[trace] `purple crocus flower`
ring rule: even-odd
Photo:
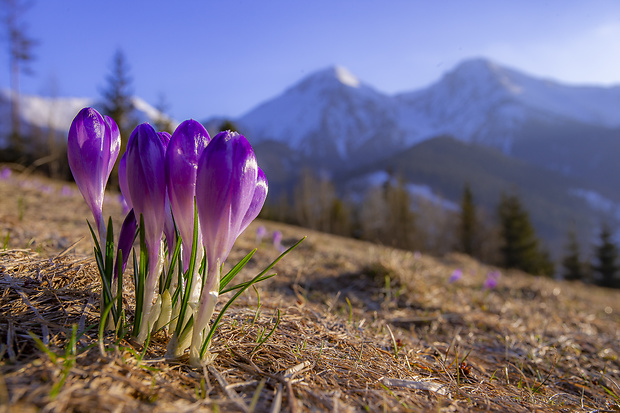
[[[133,208],[127,215],[122,225],[119,236],[117,252],[117,258],[120,251],[122,254],[122,273],[124,272],[136,234],[137,224]],[[118,274],[118,270],[117,266],[118,262],[115,262],[114,267],[114,279]]]
[[[256,183],[251,203],[246,213],[243,218],[239,232],[239,234],[242,233],[259,214],[264,204],[268,191],[268,183],[265,174],[259,166],[258,168]]]
[[[204,150],[198,162],[196,189],[196,201],[207,261],[207,278],[201,294],[200,305],[196,313],[189,359],[195,364],[200,361],[197,354],[203,330],[211,317],[218,297],[221,266],[226,259],[235,241],[240,234],[258,214],[263,205],[267,192],[267,180],[259,170],[253,149],[245,137],[234,132],[224,131],[215,136]]]
[[[256,233],[256,241],[259,245],[262,242],[263,238],[267,236],[267,229],[262,225],[261,225],[257,228]]]
[[[173,134],[166,152],[166,179],[171,209],[183,243],[183,255],[184,271],[189,265],[189,261],[193,236],[194,218],[194,201],[196,190],[196,178],[199,158],[210,141],[209,135],[203,125],[194,120],[188,120],[181,123]],[[199,245],[202,245],[202,238],[199,230]]]
[[[276,248],[280,246],[281,245],[282,237],[282,232],[277,230],[273,232],[272,240],[273,244]]]
[[[171,139],[171,134],[165,131],[161,131],[157,133],[164,146],[164,148],[167,148]]]
[[[130,196],[127,180],[126,168],[127,152],[125,152],[121,157],[119,163],[118,174],[119,184],[120,190],[128,209],[132,209],[133,207]]]
[[[144,305],[142,323],[137,339],[141,342],[145,339],[148,332],[148,322],[157,280],[161,270],[163,258],[160,246],[164,226],[166,189],[164,159],[165,153],[162,141],[153,128],[147,122],[137,126],[129,140],[126,155],[126,174],[129,193],[137,221],[142,214],[144,221],[145,240],[149,258],[149,267],[144,290]]]
[[[3,180],[8,180],[11,176],[12,172],[10,168],[4,166],[0,172],[0,179]]]
[[[164,147],[155,130],[147,123],[143,123],[134,130],[128,144],[126,155],[126,174],[129,194],[136,216],[137,221],[142,213],[145,222],[147,247],[150,255],[158,251],[164,223],[164,208],[166,189],[164,163]]]
[[[259,175],[259,170],[253,150],[246,138],[234,132],[227,131],[217,134],[204,151],[199,161],[197,173],[196,192],[196,198],[203,239],[206,250],[209,272],[213,270],[225,261],[236,239],[249,223],[246,216],[257,216],[264,201],[254,200],[254,195]],[[250,211],[251,206],[259,211]]]
[[[448,281],[449,283],[453,283],[461,279],[463,275],[462,269],[458,268],[454,270]]]
[[[123,213],[125,215],[129,213],[130,209],[128,204],[127,203],[125,196],[121,193],[122,194],[118,194],[118,201],[122,209]]]
[[[498,284],[501,274],[498,270],[494,270],[489,272],[488,271],[487,278],[484,284],[483,285],[483,289],[491,290],[496,288]]]
[[[63,185],[62,189],[61,187],[61,193],[60,191],[61,196],[70,197],[74,195],[74,191],[67,185]]]
[[[165,207],[164,233],[168,246],[168,250],[170,255],[171,255],[176,246],[176,236],[174,224],[169,198],[167,194],[168,189],[166,189]],[[164,153],[167,153],[167,148],[171,139],[171,135],[167,132],[163,131],[164,132],[157,132],[160,139],[164,147]],[[165,167],[165,160],[164,165]]]
[[[102,209],[105,187],[111,171],[120,150],[120,134],[114,121],[108,117],[103,118],[95,109],[87,107],[81,110],[74,119],[69,130],[67,152],[69,165],[75,181],[87,204],[91,210],[95,219],[101,241],[105,241],[105,224],[102,217]]]

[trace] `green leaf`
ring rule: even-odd
[[[298,246],[298,245],[307,238],[305,236],[296,243],[281,254],[269,265],[260,273],[251,280],[245,283],[223,307],[213,324],[201,347],[200,354],[201,359],[204,357],[209,343],[217,327],[223,316],[232,303],[248,288],[261,280],[265,275],[269,271],[286,255]]]
[[[179,338],[184,327],[182,324],[187,310],[190,294],[194,280],[194,269],[195,269],[198,244],[198,212],[194,199],[194,222],[192,246],[187,274],[187,279],[184,294],[183,292],[179,316],[179,321],[177,324],[175,333]]]
[[[220,284],[219,288],[221,294],[222,291],[230,281],[232,281],[234,278],[247,263],[257,251],[256,247],[255,249],[251,251],[228,272],[220,281]]]

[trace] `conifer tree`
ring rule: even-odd
[[[157,117],[154,121],[154,125],[157,131],[164,131],[173,134],[174,130],[171,120],[166,113],[169,111],[169,104],[165,96],[162,92],[158,97],[158,101],[155,107],[159,112]]]
[[[20,73],[24,73],[29,74],[31,71],[28,65],[35,58],[32,51],[37,42],[27,34],[25,25],[22,21],[23,16],[31,4],[20,0],[0,0],[2,19],[4,24],[8,41],[11,96],[11,127],[10,138],[11,148],[18,156],[24,149],[21,140],[19,105],[20,98],[19,87],[19,77]]]
[[[476,211],[471,190],[469,184],[466,184],[464,188],[461,202],[461,206],[459,226],[459,247],[460,251],[471,256],[474,256],[476,252],[476,232],[477,224]]]
[[[229,130],[234,132],[238,132],[238,130],[237,125],[231,120],[227,119],[223,121],[219,127],[219,131],[224,131]]]
[[[514,195],[510,196],[502,196],[498,209],[498,213],[500,220],[501,233],[503,244],[501,248],[501,252],[504,266],[518,269],[534,274],[553,275],[553,266],[548,257],[548,255],[539,248],[539,242],[537,238],[533,227],[530,221],[528,213],[524,210],[518,197]]]
[[[398,178],[396,184],[392,184],[389,180],[384,187],[384,193],[387,209],[387,225],[385,229],[384,238],[385,242],[390,245],[405,249],[411,249],[414,247],[415,217],[411,207],[412,201],[409,193],[402,178]]]
[[[138,123],[132,118],[132,113],[134,106],[132,96],[133,92],[131,87],[132,79],[129,73],[129,66],[124,53],[120,48],[114,54],[111,73],[107,77],[107,88],[102,91],[103,99],[103,114],[111,117],[117,124],[120,130],[122,139],[121,148],[121,153],[124,153],[126,142],[131,132]]]
[[[598,281],[599,285],[606,287],[618,287],[618,282],[616,278],[619,268],[617,261],[618,259],[618,248],[612,239],[612,234],[611,230],[607,224],[603,224],[600,234],[600,242],[595,251],[595,258],[596,262],[593,265],[593,269],[600,277]]]
[[[133,102],[131,84],[132,80],[129,74],[129,66],[125,56],[120,48],[114,54],[111,73],[107,77],[107,88],[102,91],[103,98],[102,113],[112,118],[119,128],[121,135],[121,140],[120,155],[125,152],[128,140],[133,130],[138,122],[134,119],[133,114],[134,105]],[[113,185],[118,185],[118,160],[110,175],[109,182]]]
[[[574,229],[571,229],[568,233],[568,240],[566,246],[566,254],[562,261],[563,272],[562,275],[565,280],[585,280],[584,266],[580,259],[579,242],[578,244],[576,233]]]

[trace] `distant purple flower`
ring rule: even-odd
[[[3,167],[1,171],[0,172],[0,179],[3,180],[7,180],[11,177],[12,171],[11,169],[7,167]]]
[[[483,283],[483,288],[489,290],[494,289],[497,287],[501,274],[498,270],[494,270],[489,272],[488,271],[487,278],[484,284]]]
[[[182,240],[183,247],[183,262],[186,271],[189,264],[193,235],[194,219],[194,211],[198,162],[204,150],[209,143],[210,137],[204,126],[194,120],[187,120],[180,124],[171,137],[166,154],[166,178],[171,209]],[[199,245],[202,245],[202,236],[199,230],[198,237]]]
[[[48,194],[52,194],[54,192],[54,188],[52,186],[43,184],[39,186],[39,190],[44,193]]]
[[[74,195],[74,192],[72,188],[71,188],[67,185],[63,185],[62,189],[61,187],[61,193],[60,191],[61,196],[70,197]]]
[[[74,119],[71,125],[68,136],[67,152],[69,165],[76,183],[95,219],[101,240],[105,240],[105,224],[102,218],[102,209],[105,187],[111,171],[120,150],[120,135],[114,121],[108,117],[103,118],[97,111],[91,108],[83,108]]]
[[[267,236],[267,229],[262,225],[261,225],[257,228],[256,233],[256,241],[259,245],[262,242],[263,238]]]
[[[458,268],[454,270],[448,281],[449,283],[453,283],[461,279],[463,275],[462,269]]]
[[[272,239],[273,245],[277,247],[281,244],[282,239],[282,235],[281,231],[277,230],[273,232]]]

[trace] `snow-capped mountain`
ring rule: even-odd
[[[372,155],[384,155],[389,153],[385,147],[385,139],[396,140],[400,144],[404,143],[398,137],[397,110],[394,99],[377,91],[362,82],[344,68],[336,66],[314,73],[284,92],[281,96],[268,101],[246,114],[237,121],[241,129],[254,140],[273,140],[286,143],[289,147],[306,156],[329,162],[349,159],[353,157],[364,160]]]
[[[530,76],[484,59],[473,59],[464,62],[446,74],[437,82],[424,89],[390,96],[377,91],[341,67],[332,67],[312,74],[273,99],[267,101],[236,120],[241,130],[255,142],[274,140],[282,143],[321,163],[335,165],[334,161],[347,163],[377,159],[402,150],[433,136],[448,134],[466,142],[474,142],[498,148],[508,154],[522,155],[530,149],[518,146],[519,141],[532,134],[532,125],[544,126],[547,134],[561,134],[568,126],[577,124],[586,129],[590,127],[608,130],[620,130],[620,87],[573,86]],[[560,162],[554,169],[565,169],[565,163]]]
[[[35,134],[39,131],[53,131],[59,136],[65,137],[73,119],[82,108],[89,106],[99,109],[101,105],[94,99],[86,98],[54,98],[29,95],[21,95],[19,100],[20,124],[20,132],[26,136]],[[132,115],[137,122],[152,122],[163,117],[168,120],[168,117],[138,97],[133,97],[134,111]],[[11,93],[4,89],[0,94],[0,119],[10,120],[11,100]],[[7,145],[7,138],[11,131],[10,121],[2,121],[0,125],[0,149]],[[171,120],[172,124],[175,126],[179,123]]]
[[[433,135],[449,134],[463,140],[495,146],[507,153],[511,152],[514,142],[523,126],[532,122],[540,122],[552,125],[559,125],[566,122],[575,122],[608,128],[620,128],[620,87],[611,88],[583,86],[569,86],[551,80],[535,78],[484,59],[472,59],[464,62],[448,73],[438,82],[423,90],[397,95],[396,99],[400,101],[401,120],[413,126],[424,124],[425,130]],[[412,140],[416,141],[416,133],[407,128]]]

